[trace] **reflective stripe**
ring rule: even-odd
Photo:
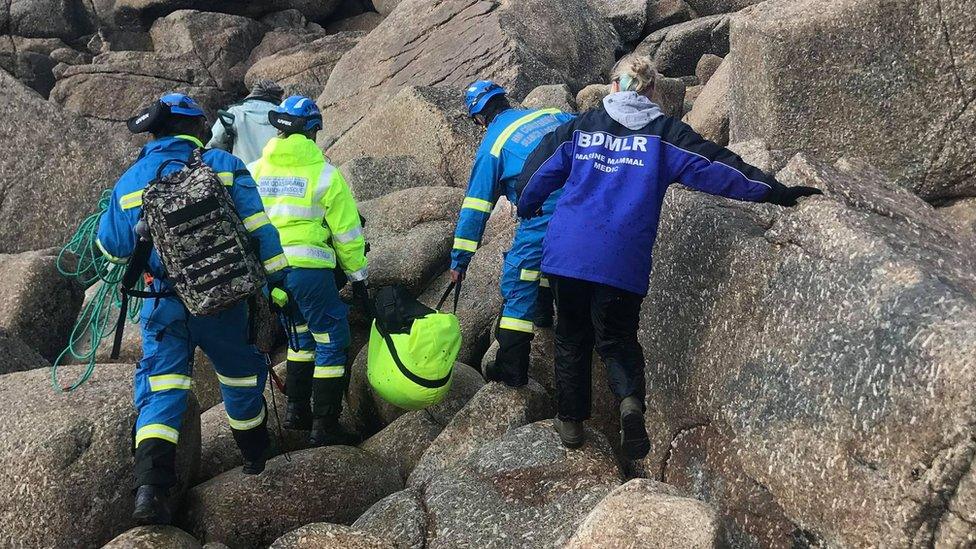
[[[122,258],[116,257],[107,252],[107,251],[99,239],[96,239],[96,245],[101,252],[106,258],[106,259],[112,263],[119,264],[128,264],[128,258]]]
[[[499,326],[502,329],[531,333],[533,332],[533,323],[528,320],[519,319],[511,317],[502,317]]]
[[[123,195],[119,200],[121,209],[124,210],[140,207],[142,203],[143,188],[139,190]]]
[[[471,209],[487,213],[491,213],[492,209],[492,205],[489,201],[471,197],[466,197],[462,204],[462,209]]]
[[[244,377],[230,377],[217,374],[218,379],[221,384],[230,387],[257,387],[257,375],[255,375]]]
[[[185,134],[181,134],[173,137],[190,141],[195,144],[199,148],[204,148],[204,145],[201,140],[194,136]]]
[[[362,236],[363,235],[363,231],[362,227],[357,227],[353,229],[344,233],[338,234],[334,234],[333,237],[337,242],[342,243],[347,243],[352,241]]]
[[[158,438],[176,444],[178,443],[179,435],[179,430],[163,424],[148,424],[138,429],[135,438],[135,442],[136,448],[144,440],[151,438]]]
[[[498,157],[505,143],[520,127],[536,119],[546,115],[559,114],[561,111],[557,109],[544,109],[526,115],[516,120],[507,127],[498,137],[492,147],[491,152],[492,156]]]
[[[219,172],[216,174],[221,181],[224,186],[232,186],[234,182],[234,176],[233,172]]]
[[[317,203],[310,206],[302,206],[283,203],[275,203],[265,208],[267,214],[271,219],[281,218],[320,219],[325,216],[325,211],[323,207]]]
[[[288,262],[286,256],[282,253],[263,262],[266,272],[270,274],[281,270],[288,266]]]
[[[305,333],[309,331],[309,328],[307,324],[302,324],[295,327],[295,329],[296,333]]]
[[[287,257],[309,259],[333,263],[335,262],[335,256],[331,251],[313,246],[285,246],[283,248]]]
[[[350,281],[355,282],[362,281],[367,279],[367,266],[357,271],[351,272],[346,272],[346,276]]]
[[[540,277],[540,287],[547,288],[551,287],[548,278],[544,277]]]
[[[270,223],[270,220],[265,212],[261,211],[242,220],[247,231],[252,232]]]
[[[315,354],[314,351],[308,351],[302,350],[296,351],[292,349],[289,349],[287,355],[287,360],[291,361],[300,362],[313,362],[315,358]]]
[[[341,364],[336,366],[315,366],[313,377],[318,379],[329,378],[336,378],[343,377],[345,372],[345,367]]]
[[[320,343],[327,344],[331,342],[331,339],[329,333],[320,333],[312,332],[312,336],[315,342]]]
[[[535,281],[539,280],[541,276],[541,272],[533,270],[526,269],[522,269],[520,273],[520,279],[523,281]]]
[[[476,252],[478,246],[478,242],[471,240],[459,238],[454,238],[454,249],[464,250],[462,251]]]
[[[246,420],[237,420],[233,418],[228,414],[229,423],[232,428],[238,430],[248,430],[260,426],[264,420],[265,416],[265,408],[262,406],[260,413],[256,417]]]
[[[154,392],[172,389],[190,390],[192,386],[192,377],[178,374],[165,374],[163,375],[149,376],[148,379],[151,391]]]

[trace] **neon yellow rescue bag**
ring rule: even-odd
[[[381,398],[403,409],[418,410],[437,404],[445,398],[451,387],[453,369],[462,341],[459,321],[455,314],[439,312],[420,303],[403,287],[383,287],[376,295],[374,302],[376,316],[371,329],[367,359],[367,377],[372,388]],[[452,284],[445,293],[437,308],[442,306],[451,290],[455,290],[455,311],[459,288]]]

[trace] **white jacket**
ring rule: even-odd
[[[223,124],[219,119],[213,126],[211,139],[207,144],[207,148],[218,148],[230,152],[248,164],[253,162],[262,156],[263,148],[271,139],[277,135],[277,131],[269,122],[268,114],[277,104],[263,99],[249,98],[238,104],[232,106],[226,110],[234,117],[233,130],[237,137],[232,140],[228,135]]]

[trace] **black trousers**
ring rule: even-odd
[[[348,384],[350,368],[346,368],[345,375],[341,378],[313,378],[315,364],[312,362],[304,362],[288,361],[286,367],[286,389],[289,402],[305,404],[311,404],[313,417],[338,420],[342,410],[342,397]]]
[[[619,401],[632,395],[638,397],[643,404],[645,393],[644,360],[643,351],[637,339],[640,310],[643,296],[605,285],[571,278],[548,275],[556,303],[557,319],[555,331],[555,380],[559,420],[582,421],[591,417],[591,380],[592,358],[594,347],[607,368],[610,388]]]
[[[528,383],[528,375],[530,364],[531,341],[534,337],[533,333],[502,329],[496,326],[496,339],[499,345],[495,361],[495,367],[502,382],[511,387],[519,387]],[[539,287],[535,303],[536,309],[551,310],[553,297],[549,288]]]

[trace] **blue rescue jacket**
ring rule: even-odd
[[[763,201],[777,182],[730,151],[704,139],[683,122],[656,112],[646,125],[632,130],[616,120],[602,107],[586,112],[546,137],[527,162],[519,183],[521,190],[518,211],[521,218],[535,215],[554,191],[563,188],[545,238],[542,268],[543,273],[580,279],[608,285],[641,295],[647,294],[652,261],[652,249],[656,238],[661,210],[667,188],[673,181],[710,194],[748,201]]]
[[[124,264],[133,253],[136,242],[134,228],[140,219],[143,189],[155,177],[160,164],[171,159],[188,160],[193,150],[203,145],[190,135],[157,139],[145,145],[135,163],[120,177],[113,190],[110,204],[100,220],[96,242],[103,254],[112,262]],[[271,279],[287,265],[276,228],[267,220],[255,182],[241,160],[223,150],[209,149],[203,153],[203,161],[213,169],[228,188],[240,216],[258,243],[258,253]],[[148,272],[158,279],[164,275],[164,269],[155,249],[149,259]],[[176,171],[183,166],[172,163],[164,169],[164,174]]]
[[[456,230],[452,254],[451,269],[464,271],[480,243],[487,221],[496,202],[503,194],[514,204],[516,204],[516,183],[527,159],[544,137],[560,125],[573,119],[574,115],[563,113],[557,109],[542,109],[532,110],[510,109],[498,114],[489,125],[477,153]]]

